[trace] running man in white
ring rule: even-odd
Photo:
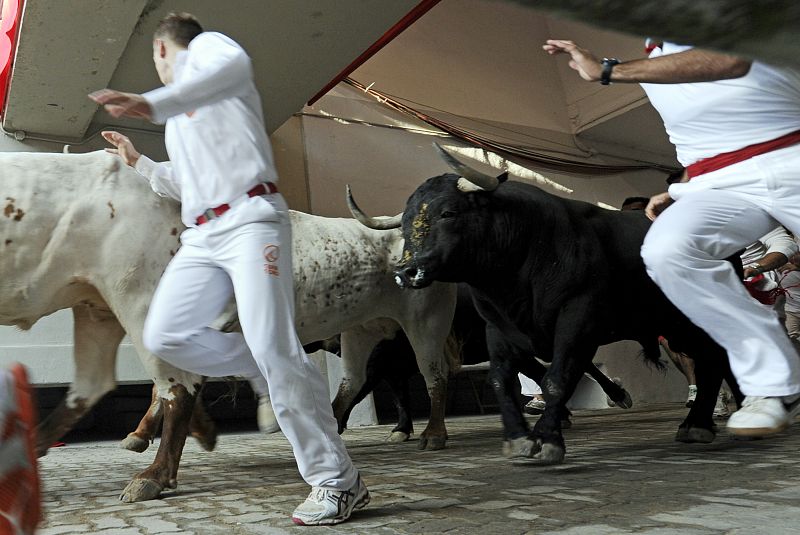
[[[154,192],[181,200],[183,223],[188,227],[181,236],[182,246],[168,266],[155,293],[145,326],[144,343],[149,350],[178,367],[208,376],[265,376],[277,421],[292,446],[301,476],[313,488],[308,498],[292,513],[293,522],[304,525],[340,523],[369,502],[369,494],[339,437],[323,377],[307,356],[295,332],[290,220],[285,201],[276,189],[277,176],[270,143],[264,128],[261,102],[254,83],[250,58],[238,44],[221,33],[204,32],[192,14],[172,13],[159,23],[153,40],[153,60],[164,87],[140,95],[104,89],[89,96],[115,117],[133,117],[166,124],[165,143],[171,161],[159,164],[138,153],[128,138],[116,132],[103,132],[123,161],[148,179]],[[232,295],[236,298],[243,334],[225,334],[207,327],[220,314]]]
[[[652,104],[659,111],[681,164],[687,168],[687,182],[670,185],[669,192],[652,198],[646,212],[653,219],[661,210],[646,238],[641,252],[649,274],[674,304],[727,350],[733,372],[746,398],[742,408],[731,416],[726,427],[733,434],[749,436],[771,435],[789,427],[800,407],[800,360],[775,314],[751,298],[726,258],[781,224],[796,235],[800,234],[800,73],[717,53],[666,43],[653,48],[648,58],[622,62],[612,58],[600,60],[571,41],[550,40],[542,47],[550,54],[569,54],[570,65],[584,80],[608,83],[641,83]]]

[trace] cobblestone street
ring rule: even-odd
[[[350,430],[345,435],[348,447],[372,494],[372,503],[343,525],[324,528],[295,527],[288,516],[309,490],[300,479],[287,443],[281,434],[266,436],[253,433],[222,434],[216,452],[206,453],[190,440],[183,455],[178,489],[152,501],[125,505],[116,498],[132,476],[153,461],[155,445],[142,455],[120,449],[116,442],[77,443],[52,450],[41,462],[46,517],[40,535],[97,533],[126,535],[174,533],[187,534],[355,533],[362,534],[470,533],[511,535],[520,533],[586,535],[631,533],[655,535],[684,534],[800,534],[800,429],[765,441],[732,441],[723,429],[713,445],[689,445],[673,442],[673,435],[686,410],[676,403],[623,410],[576,411],[573,428],[566,431],[567,455],[565,464],[549,468],[530,462],[510,462],[501,457],[500,421],[497,415],[448,419],[450,441],[446,450],[435,452],[418,451],[416,439],[400,445],[382,443],[392,426],[374,426]]]

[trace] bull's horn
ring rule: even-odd
[[[476,188],[470,188],[468,183],[464,187],[458,186],[464,191],[474,191],[478,189],[486,191],[492,191],[496,189],[500,182],[497,178],[474,169],[464,164],[458,160],[442,147],[438,143],[434,142],[433,144],[447,164],[455,170],[462,177],[468,182]]]
[[[401,227],[402,212],[394,217],[369,217],[360,209],[353,198],[350,186],[346,185],[347,195],[347,201],[348,207],[353,217],[366,227],[377,230],[387,230]]]

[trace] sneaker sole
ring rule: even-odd
[[[733,428],[729,427],[727,428],[728,432],[736,436],[751,437],[761,437],[774,435],[782,432],[789,428],[790,424],[786,423],[778,427],[768,428],[770,427],[754,428]]]

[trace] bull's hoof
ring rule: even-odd
[[[446,446],[446,438],[440,437],[427,437],[421,436],[420,439],[418,449],[431,451],[444,449]]]
[[[410,434],[400,431],[392,431],[386,439],[386,443],[400,443],[408,441],[410,437]]]
[[[133,479],[125,488],[119,498],[121,502],[130,503],[144,501],[158,498],[164,488],[161,484],[156,481],[148,479]]]
[[[209,452],[214,450],[217,442],[217,436],[215,431],[209,435],[203,434],[192,434],[193,438],[195,438],[202,449]]]
[[[122,440],[120,444],[121,448],[140,453],[146,451],[149,446],[150,441],[142,438],[133,433],[129,433],[126,438]]]
[[[627,409],[632,408],[633,402],[629,392],[623,389],[625,395],[622,400],[613,401],[615,405],[623,409]]]
[[[713,430],[697,427],[680,427],[677,432],[675,438],[676,441],[686,443],[705,443],[703,444],[712,443],[715,439],[716,435]]]
[[[540,444],[526,437],[520,437],[520,438],[504,441],[502,451],[503,456],[511,459],[518,458],[530,458],[539,452],[541,448]]]
[[[543,443],[538,453],[533,456],[533,458],[543,464],[562,464],[565,457],[565,449],[553,443]]]

